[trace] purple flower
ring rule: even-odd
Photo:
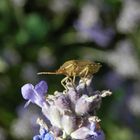
[[[99,130],[94,129],[96,128],[96,124],[94,122],[94,126],[93,124],[90,128],[84,126],[71,133],[71,137],[74,139],[78,139],[91,140],[105,140],[105,136],[103,131],[101,129]]]
[[[71,137],[74,139],[85,139],[92,135],[93,133],[91,130],[86,127],[82,126],[84,127],[81,127],[75,131],[71,133]]]
[[[115,33],[114,32],[112,28],[111,27],[105,28],[103,28],[99,25],[95,25],[95,26],[88,30],[87,31],[88,34],[90,39],[94,40],[95,42],[96,43],[101,46],[104,47],[105,47],[110,43],[113,38]]]
[[[57,107],[60,112],[64,112],[64,110],[70,110],[70,101],[68,97],[63,94],[62,94],[58,96],[54,102],[56,107]]]
[[[112,27],[108,27],[104,28],[101,24],[102,23],[97,23],[94,25],[90,27],[83,26],[78,20],[74,25],[77,31],[78,31],[82,34],[83,34],[85,38],[91,40],[92,42],[92,40],[97,44],[102,47],[106,47],[111,42],[115,35],[115,32]]]
[[[75,105],[75,111],[77,115],[84,115],[88,113],[91,108],[91,102],[92,104],[91,100],[87,100],[89,99],[88,95],[82,95],[77,101]]]
[[[96,122],[91,122],[89,128],[90,126],[90,130],[94,133],[93,134],[90,138],[94,139],[93,140],[97,138],[98,138],[98,137],[101,133],[96,131]]]
[[[68,134],[69,135],[77,128],[76,123],[76,116],[72,114],[72,112],[68,110],[67,110],[65,111],[64,112],[64,113],[62,117],[61,123],[63,128],[67,135]]]
[[[98,131],[100,132],[96,132],[97,135],[93,135],[86,139],[84,140],[105,140],[105,136],[102,130]]]
[[[85,115],[89,113],[89,112],[93,112],[98,109],[99,109],[101,102],[101,96],[97,94],[97,95],[90,96],[86,95],[82,95],[77,101],[75,105],[75,113],[78,115]]]
[[[46,129],[42,128],[40,128],[40,135],[37,135],[33,137],[33,140],[55,140],[52,134],[49,133]]]
[[[95,117],[89,117],[88,121],[89,119],[89,125],[87,126],[93,133],[91,136],[86,139],[87,140],[105,140],[105,136],[104,133],[100,128],[99,121],[101,120],[99,119],[98,118],[94,116]]]
[[[34,103],[41,107],[43,107],[44,104],[46,104],[45,95],[48,89],[48,86],[46,82],[44,81],[40,81],[35,87],[31,84],[30,83],[26,84],[23,86],[22,85],[21,91],[22,95],[25,100],[28,100],[26,104],[25,103],[25,107],[29,105],[30,102]]]

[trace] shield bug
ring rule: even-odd
[[[62,74],[66,76],[63,80],[62,78],[61,84],[66,88],[66,85],[65,87],[64,82],[67,82],[68,80],[72,81],[73,85],[75,81],[75,77],[79,76],[80,78],[84,78],[92,76],[94,74],[99,71],[99,70],[101,66],[101,64],[100,63],[96,63],[88,60],[68,60],[70,61],[66,61],[62,66],[61,65],[59,69],[54,72],[40,72],[37,74],[55,74],[57,75]]]

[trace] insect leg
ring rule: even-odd
[[[81,75],[85,75],[81,77],[85,77],[84,78],[88,75],[89,71],[89,67],[87,66],[78,74]]]
[[[76,76],[74,74],[72,82],[74,86]]]
[[[85,69],[85,73],[84,77],[86,78],[89,74],[89,66],[87,65]]]
[[[71,83],[71,86],[75,87],[75,82],[74,84],[75,80],[75,76],[71,77],[67,77],[69,78],[66,80],[66,85],[68,85],[68,83]]]
[[[69,77],[67,75],[65,78],[61,80],[61,84],[67,91],[67,86],[63,83],[67,81]]]
[[[81,75],[81,78],[86,85],[87,76],[89,75],[89,67],[87,65],[80,73],[79,75]]]

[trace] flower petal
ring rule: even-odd
[[[40,81],[35,87],[36,92],[41,96],[44,96],[48,90],[48,86],[46,82],[44,81]]]
[[[44,128],[40,128],[39,132],[42,137],[43,135],[43,137],[48,133]]]
[[[94,133],[92,131],[85,127],[82,127],[80,128],[75,131],[71,133],[71,137],[74,139],[85,139],[92,135]]]
[[[29,100],[25,103],[24,108],[25,108],[30,104],[31,100]]]
[[[70,105],[71,103],[68,97],[63,94],[62,94],[54,101],[56,106],[60,112],[64,112],[64,110],[70,110]]]
[[[49,133],[47,133],[44,138],[43,140],[55,140],[53,136],[54,135],[52,135]]]
[[[34,100],[34,86],[31,84],[24,84],[26,85],[22,86],[21,91],[23,98],[27,100],[32,100],[30,101]]]
[[[33,140],[42,140],[40,136],[41,135],[37,135],[33,137]]]
[[[89,98],[88,96],[84,94],[84,95],[81,96],[77,101],[75,105],[75,111],[77,115],[84,115],[90,111],[91,107],[91,102],[90,102],[86,99]]]
[[[105,140],[105,136],[103,131],[102,130],[99,132],[97,132],[96,136],[95,134],[84,140]]]
[[[40,135],[37,135],[33,137],[33,140],[54,140],[53,134],[52,136],[46,129],[42,128],[41,127],[39,133],[40,131]]]
[[[96,123],[90,123],[90,127],[89,125],[90,129],[90,130],[95,131],[96,127]]]

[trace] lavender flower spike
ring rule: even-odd
[[[21,91],[22,95],[25,100],[28,100],[26,104],[25,105],[26,108],[28,106],[30,102],[37,104],[39,107],[43,107],[44,104],[46,104],[45,95],[48,90],[48,86],[46,82],[44,81],[40,81],[35,87],[31,84],[30,83],[26,84],[23,86],[22,85]]]
[[[105,136],[103,131],[100,125],[100,121],[102,121],[96,116],[96,111],[100,108],[101,104],[103,98],[112,94],[112,92],[108,90],[98,91],[94,91],[92,87],[93,86],[92,81],[92,75],[90,75],[90,71],[88,71],[87,70],[87,74],[83,75],[86,77],[81,77],[81,73],[79,79],[73,80],[69,80],[65,81],[65,86],[66,90],[60,91],[55,91],[54,94],[49,95],[45,96],[48,90],[48,86],[46,82],[44,81],[40,81],[37,85],[33,86],[33,85],[29,83],[22,86],[21,91],[23,98],[28,101],[27,102],[25,106],[29,105],[30,102],[33,103],[37,104],[41,109],[43,114],[46,118],[44,122],[41,118],[37,120],[37,124],[39,124],[40,128],[39,134],[33,137],[33,140],[105,140]],[[76,64],[76,68],[81,71],[80,72],[85,72],[85,67],[81,67],[81,64]],[[72,65],[72,69],[71,67],[70,69],[73,74],[75,70]],[[73,76],[79,76],[79,72],[78,74]],[[89,72],[89,75],[87,75],[88,73]]]

